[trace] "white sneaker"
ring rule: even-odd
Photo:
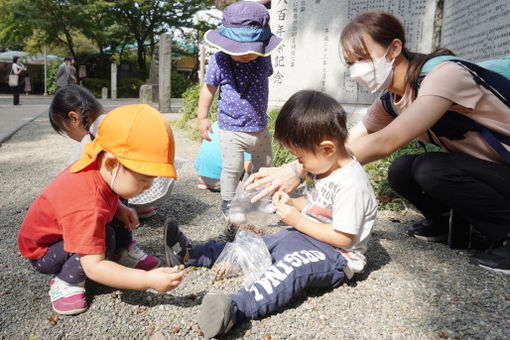
[[[50,280],[50,289],[49,293],[54,311],[60,314],[71,315],[82,313],[87,309],[87,305],[85,297],[85,281],[75,284],[68,283],[55,276]]]
[[[147,254],[137,246],[137,242],[133,240],[129,246],[125,248],[117,249],[113,255],[111,256],[111,260],[120,264],[127,267],[131,268],[142,269],[148,271],[155,268],[159,267],[160,263],[159,259],[151,255]]]

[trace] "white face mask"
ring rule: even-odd
[[[360,61],[353,64],[349,69],[351,78],[357,82],[369,92],[374,93],[389,86],[392,80],[393,74],[392,66],[395,60],[394,58],[391,62],[386,61],[386,56],[389,50],[390,46],[389,46],[384,56],[376,59]]]

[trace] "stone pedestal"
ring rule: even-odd
[[[117,64],[113,64],[115,63],[111,64],[111,99],[116,100],[117,98]]]
[[[205,74],[206,54],[206,50],[204,46],[200,46],[199,65],[199,77],[200,85],[201,83],[202,85]]]
[[[159,74],[158,76],[159,70],[159,48],[155,48],[153,52],[149,74],[149,78],[146,80],[146,84],[152,86],[152,101],[154,102],[158,102],[159,98]]]
[[[141,105],[142,104],[146,104],[151,105],[152,103],[152,86],[150,85],[142,85],[140,88],[139,95]]]
[[[159,50],[159,111],[162,113],[171,113],[171,54],[172,34],[168,33],[163,33],[165,34],[160,35]]]
[[[108,89],[107,87],[103,87],[102,90],[102,99],[108,99]]]

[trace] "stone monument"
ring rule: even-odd
[[[510,2],[507,0],[492,0],[488,1],[472,0],[454,1],[456,0],[444,0],[443,21],[441,39],[441,46],[449,48],[458,56],[475,61],[481,61],[490,59],[494,59],[510,55]]]
[[[298,90],[305,89],[314,89],[324,91],[343,103],[366,104],[373,102],[375,96],[367,92],[350,79],[347,68],[340,57],[339,38],[342,30],[349,21],[360,13],[371,10],[384,10],[396,16],[402,23],[406,31],[407,46],[411,51],[428,52],[432,50],[434,18],[436,14],[436,0],[391,1],[385,0],[273,0],[270,12],[272,32],[284,39],[283,44],[271,55],[274,72],[269,81],[269,99],[273,104],[282,103]]]
[[[159,51],[159,111],[162,113],[167,113],[171,112],[171,54],[172,34],[168,33],[160,34]]]
[[[152,87],[153,86],[145,84],[141,86],[139,90],[139,96],[140,102],[141,104],[145,104],[152,105],[153,98],[153,94]]]
[[[112,100],[116,100],[117,98],[117,64],[113,63],[111,65],[111,98]]]
[[[153,52],[149,74],[149,78],[146,80],[146,84],[151,86],[152,88],[152,100],[153,102],[157,102],[159,98],[159,78],[158,74],[159,70],[159,48],[155,48]]]

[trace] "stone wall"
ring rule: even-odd
[[[465,0],[461,1],[453,0],[444,0],[444,12],[441,36],[441,45],[449,48],[459,56],[475,61],[479,61],[498,58],[510,55],[510,1],[506,0]]]

